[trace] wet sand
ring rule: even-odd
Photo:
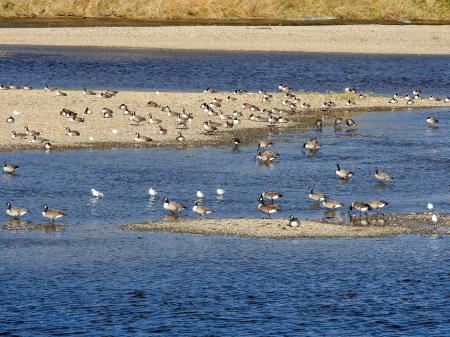
[[[343,224],[333,224],[320,221],[300,220],[300,227],[289,227],[287,219],[253,219],[249,218],[237,219],[183,219],[162,221],[140,224],[130,224],[119,226],[123,229],[134,231],[148,231],[185,233],[205,235],[231,236],[257,238],[336,238],[340,237],[365,238],[385,237],[406,234],[422,234],[426,235],[439,234],[450,234],[450,215],[441,215],[438,229],[433,229],[429,224],[430,214],[394,214],[383,217],[378,216],[372,217],[367,220],[356,219],[353,225]]]
[[[254,51],[328,52],[391,54],[433,54],[450,55],[450,25],[417,25],[336,25],[334,26],[243,26],[239,27],[221,26],[182,26],[160,27],[78,27],[56,28],[0,28],[0,44],[68,46],[90,46],[195,50]]]
[[[301,127],[313,127],[317,118],[325,119],[329,117],[339,116],[345,118],[361,111],[391,109],[405,109],[409,107],[403,99],[394,105],[389,104],[387,97],[375,97],[369,96],[365,99],[359,99],[355,94],[344,94],[296,93],[297,97],[301,99],[297,106],[304,102],[312,105],[310,109],[300,109],[287,113],[273,113],[278,117],[282,116],[289,121],[282,123],[276,123],[276,128],[270,128],[267,121],[254,122],[248,119],[251,114],[261,115],[261,120],[267,117],[267,113],[251,111],[247,108],[243,108],[243,102],[258,106],[261,110],[275,108],[290,109],[281,103],[285,97],[280,93],[275,93],[271,102],[261,102],[262,94],[256,93],[235,94],[231,93],[191,93],[122,91],[112,98],[101,98],[84,94],[82,90],[64,91],[68,96],[57,96],[55,91],[10,89],[0,91],[0,99],[2,106],[0,113],[0,120],[3,125],[3,131],[0,135],[0,150],[42,149],[42,143],[31,143],[31,136],[27,136],[23,139],[11,139],[12,131],[23,134],[25,125],[32,130],[40,132],[40,137],[50,140],[54,149],[165,146],[186,146],[231,145],[233,137],[239,137],[243,143],[254,142],[265,135],[269,129],[282,130]],[[199,106],[204,102],[212,102],[216,98],[223,99],[220,107],[213,108],[220,116],[209,116]],[[129,110],[136,111],[137,115],[147,119],[137,125],[118,108],[122,103],[126,104]],[[192,122],[187,124],[187,129],[177,126],[177,114],[182,112],[183,108],[193,116]],[[231,118],[233,111],[241,112],[242,116],[238,117],[239,123],[231,127],[224,126],[226,119],[222,120],[219,113]],[[450,103],[430,101],[426,99],[417,100],[415,107],[450,106]],[[59,114],[63,108],[76,112],[78,117],[85,118],[84,122],[71,121]],[[202,124],[208,120],[219,123],[218,131],[211,134],[206,134]],[[163,135],[158,134],[159,124],[149,124],[149,112],[156,119],[161,119],[161,126],[167,130],[167,134]],[[330,100],[336,103],[336,107],[328,111],[321,110],[322,102]],[[140,143],[134,140],[136,131],[143,136],[152,138],[152,142]],[[101,109],[106,107],[113,110],[113,118],[103,118]],[[81,132],[79,136],[70,137],[66,135],[66,127]],[[348,98],[355,99],[356,106],[345,106]],[[175,140],[180,131],[186,140],[180,143]],[[169,106],[173,112],[170,118],[162,107]],[[161,107],[150,107],[146,105],[150,101],[158,103]],[[92,114],[83,114],[86,107],[92,109]],[[14,118],[13,124],[5,121],[10,115]],[[226,101],[227,96],[232,96],[235,101]]]

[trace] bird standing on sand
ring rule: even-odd
[[[210,208],[207,208],[201,205],[199,205],[198,201],[195,201],[193,206],[192,211],[200,216],[200,217],[204,215],[212,213],[214,211]]]
[[[300,226],[300,222],[298,218],[294,217],[292,214],[289,219],[289,226],[292,227],[296,227]]]

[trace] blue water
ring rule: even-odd
[[[450,336],[450,307],[447,300],[450,289],[450,238],[437,236],[405,236],[375,239],[305,239],[273,240],[122,231],[115,224],[163,218],[161,197],[165,195],[191,206],[198,188],[206,194],[205,204],[214,208],[214,217],[261,216],[256,209],[258,194],[264,190],[279,190],[284,193],[279,218],[291,215],[321,219],[327,215],[308,200],[306,191],[311,186],[347,204],[356,199],[382,198],[390,202],[387,212],[423,211],[427,202],[433,202],[437,212],[450,212],[450,146],[448,110],[371,113],[354,116],[359,126],[351,133],[326,127],[322,133],[306,130],[267,135],[275,144],[273,149],[281,153],[279,161],[270,167],[260,166],[254,161],[255,143],[233,151],[229,146],[188,149],[123,149],[72,151],[46,153],[29,151],[0,154],[0,162],[5,159],[21,166],[15,176],[0,175],[0,205],[12,200],[15,205],[29,207],[32,213],[24,219],[36,225],[45,222],[40,213],[43,202],[64,210],[68,216],[58,221],[63,227],[41,226],[36,230],[26,231],[27,223],[17,227],[4,215],[0,216],[0,336],[324,336]],[[41,86],[47,83],[64,87],[93,87],[202,90],[208,85],[228,90],[238,87],[271,89],[281,81],[306,90],[340,90],[348,83],[381,93],[392,91],[406,92],[415,86],[443,96],[448,88],[448,57],[372,56],[259,53],[188,53],[71,48],[19,48],[15,57],[0,58],[0,81]],[[322,146],[317,156],[301,152],[301,145],[311,136],[318,137]],[[339,182],[334,173],[336,161],[356,174],[348,183]],[[396,178],[388,184],[380,184],[372,177],[375,166],[390,172]],[[429,113],[440,118],[439,128],[428,129],[423,120]],[[97,201],[88,194],[92,186],[104,192],[106,197]],[[146,192],[151,185],[161,193],[159,198],[151,200]],[[213,194],[217,186],[226,189],[224,200],[218,200]],[[347,219],[345,210],[334,215]],[[182,216],[193,217],[188,209]]]
[[[262,89],[272,91],[281,83],[290,84],[295,90],[314,91],[342,91],[345,86],[354,86],[363,91],[391,95],[396,92],[405,94],[418,87],[427,95],[450,96],[450,56],[378,55],[253,52],[228,52],[168,51],[129,49],[49,47],[0,46],[0,50],[12,51],[12,56],[0,57],[0,83],[12,83],[42,87],[47,84],[65,88],[78,88],[85,86],[92,88],[147,89],[152,90],[201,91],[208,87],[230,91],[240,87],[255,91]]]

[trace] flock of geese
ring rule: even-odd
[[[266,191],[259,194],[257,209],[269,218],[281,209],[275,202],[283,196],[282,192],[272,191]],[[354,201],[347,208],[350,215],[355,211],[367,216],[370,211],[378,212],[389,204],[387,201],[375,199],[367,202],[363,201]],[[255,158],[264,164],[278,160],[280,153],[268,149],[274,144],[268,140],[259,140]],[[328,210],[340,209],[345,205],[341,202],[330,198],[325,194],[316,191],[311,187],[307,196],[316,203]],[[243,107],[253,112],[266,112],[267,116],[264,121],[269,122],[268,126],[273,126],[277,123],[281,123],[287,120],[280,109],[263,110],[253,105],[244,102]],[[12,131],[12,138],[25,138],[30,136],[33,142],[39,142],[48,150],[52,148],[50,141],[41,137],[40,132],[32,130],[25,126],[23,134]],[[134,111],[130,111],[125,104],[121,104],[119,108],[133,122],[137,125],[144,122],[159,124],[162,123],[149,114],[148,118],[137,116]],[[203,193],[199,191],[191,210],[200,217],[211,214],[214,210],[203,205]],[[289,86],[280,85],[279,90],[285,94],[284,105],[289,105],[291,109],[296,109],[299,101]],[[171,213],[176,213],[188,208],[181,203],[164,196],[162,205],[163,209]],[[47,204],[43,204],[42,216],[49,219],[52,223],[66,215],[63,211],[56,209],[49,209]],[[6,205],[6,214],[15,218],[19,218],[29,213],[29,209],[22,207],[14,207],[9,201]],[[344,119],[339,117],[334,120],[333,126],[335,131],[344,126],[351,129],[356,127],[357,123],[351,118]],[[311,138],[303,144],[302,149],[314,153],[320,150],[321,145],[317,138]],[[343,168],[337,162],[335,173],[338,178],[344,180],[349,180],[355,173]],[[389,181],[394,178],[387,172],[374,168],[374,178],[383,182]],[[221,100],[216,99],[211,103],[203,103],[200,108],[210,116],[214,114],[213,105],[220,106]],[[79,116],[71,110],[65,108],[59,113],[64,117],[80,122],[84,122],[84,118]],[[99,94],[84,88],[84,94],[108,98],[114,97],[118,91],[108,90]],[[4,161],[3,170],[5,174],[14,175],[19,166]],[[203,128],[206,133],[213,133],[217,131],[218,125],[206,120],[203,124]],[[412,95],[408,95],[404,97],[407,103],[419,99],[421,94],[419,90],[414,90]],[[428,116],[425,122],[431,128],[437,127],[439,121],[436,117]],[[183,110],[180,123],[189,123],[193,118],[192,114],[188,114]],[[151,138],[135,133],[135,142],[150,142]],[[323,128],[323,119],[317,119],[315,123],[315,132],[321,132]],[[296,217],[290,216],[289,225],[293,227],[297,226],[301,223]],[[79,132],[66,127],[66,136],[80,136]],[[46,86],[45,91],[56,91],[56,95],[63,96],[67,95],[65,92]],[[112,110],[104,108],[102,114],[104,118],[111,118],[113,114]],[[261,91],[263,102],[271,100],[272,94]],[[323,102],[322,108],[329,109],[336,105],[332,101]],[[102,192],[92,189],[91,193],[96,198],[105,197]],[[150,198],[157,198],[158,192],[151,187],[149,191]],[[395,94],[388,103],[394,104],[398,102],[399,95]],[[263,118],[252,113],[248,119],[255,121]],[[216,190],[218,197],[222,198],[225,192],[222,188]],[[240,119],[236,116],[231,118],[231,124],[238,124]],[[19,89],[19,87],[2,85],[0,89]],[[238,147],[240,143],[239,138],[233,138],[233,146]],[[186,139],[179,132],[176,141],[182,142]],[[156,102],[147,102],[149,107],[161,107]],[[168,131],[159,125],[159,134],[164,134]],[[346,88],[345,92],[357,93],[355,88]],[[6,123],[13,123],[15,119],[11,116],[6,119]],[[237,89],[234,94],[241,94],[247,92],[242,89]],[[204,93],[215,93],[215,89],[207,88]],[[162,107],[162,111],[171,112],[170,107]],[[87,107],[84,114],[92,114],[91,110]],[[430,100],[442,100],[438,97],[430,96]],[[306,109],[310,107],[302,103],[300,109]],[[354,101],[348,100],[345,105],[353,105]],[[279,112],[281,117],[273,117],[274,112]],[[359,93],[359,99],[364,99],[365,95]],[[433,221],[437,220],[437,216],[433,213]],[[21,89],[32,90],[30,86]],[[227,100],[233,100],[230,95]],[[450,100],[446,97],[445,102]]]

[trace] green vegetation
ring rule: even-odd
[[[401,19],[418,20],[450,20],[450,0],[303,0],[0,0],[0,17],[35,17],[39,18],[64,17],[117,17],[135,19],[248,19],[256,18],[273,19],[293,19],[303,16],[330,16],[338,19],[363,20],[397,20]]]

